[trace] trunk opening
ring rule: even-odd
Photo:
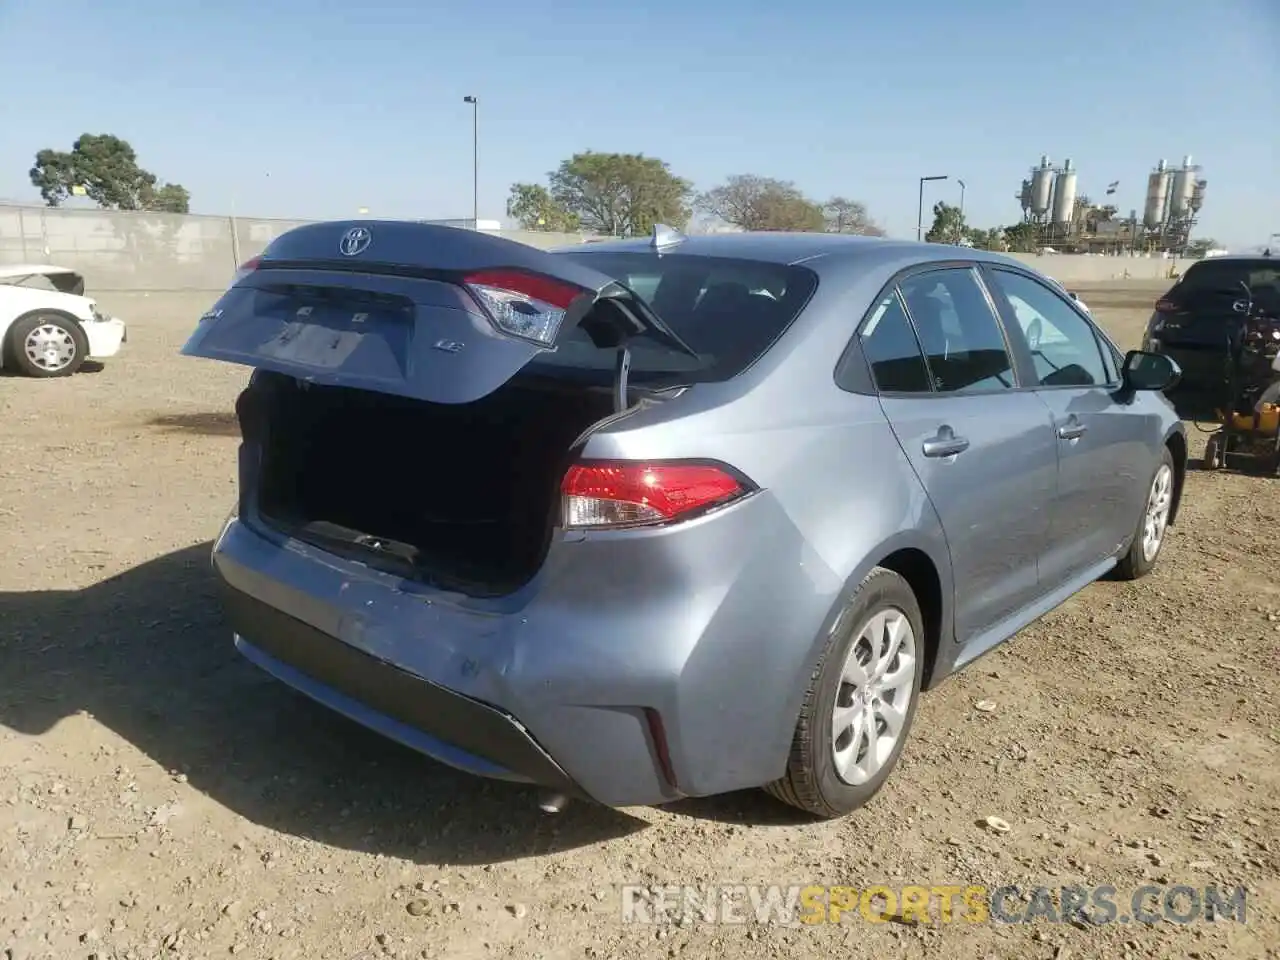
[[[262,372],[242,395],[237,409],[246,443],[258,447],[257,476],[241,478],[257,492],[257,518],[282,532],[436,584],[475,595],[495,596],[513,592],[533,577],[544,561],[559,514],[561,479],[571,459],[571,444],[590,426],[614,413],[611,392],[577,385],[515,380],[476,402],[447,406],[351,388],[308,386],[284,375]]]

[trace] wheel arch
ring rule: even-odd
[[[926,633],[925,644],[926,650],[922,689],[929,689],[934,683],[934,669],[947,638],[954,638],[953,613],[953,583],[948,551],[940,527],[931,531],[910,531],[897,534],[870,551],[848,576],[831,605],[818,633],[796,675],[787,709],[786,719],[792,729],[798,720],[811,677],[843,612],[867,575],[876,567],[885,567],[903,577],[911,587],[920,605]]]
[[[87,343],[88,335],[84,328],[82,321],[73,314],[60,308],[38,307],[17,315],[4,324],[4,328],[0,337],[0,366],[11,369],[15,358],[14,353],[13,330],[22,321],[35,316],[44,315],[51,315],[67,321],[75,327]]]
[[[924,662],[921,690],[927,690],[933,686],[935,667],[943,633],[944,599],[942,580],[935,562],[927,552],[917,547],[903,547],[894,551],[880,560],[876,565],[893,571],[907,581],[919,604],[924,628]]]
[[[1176,425],[1165,438],[1164,446],[1171,453],[1174,464],[1174,488],[1168,523],[1172,525],[1176,523],[1181,502],[1187,471],[1188,447],[1184,430]]]

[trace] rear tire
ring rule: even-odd
[[[1176,478],[1172,453],[1166,447],[1148,489],[1130,547],[1121,558],[1114,571],[1114,578],[1120,580],[1134,580],[1146,576],[1154,569],[1167,538],[1168,517],[1171,510]]]
[[[786,774],[763,789],[777,799],[826,820],[842,817],[866,804],[880,789],[896,765],[909,734],[920,689],[927,645],[919,603],[906,580],[891,570],[877,567],[863,580],[840,615],[811,678],[793,739]]]
[[[88,354],[88,340],[79,324],[60,314],[47,312],[37,312],[21,318],[10,326],[6,343],[7,353],[18,370],[27,376],[41,378],[65,377],[74,374],[82,365]]]

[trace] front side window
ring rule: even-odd
[[[993,270],[994,295],[1003,295],[1029,347],[1040,386],[1100,386],[1109,383],[1111,377],[1092,327],[1057,291],[1025,275],[1003,270]]]
[[[961,267],[935,270],[909,277],[900,284],[901,293],[924,350],[935,389],[941,392],[985,392],[1009,389],[1016,386],[1012,363],[1000,324],[972,270]]]

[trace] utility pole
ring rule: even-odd
[[[473,109],[473,229],[478,231],[478,97],[471,95],[464,96],[464,102],[472,105]]]
[[[921,241],[923,234],[922,228],[923,218],[923,201],[924,183],[932,181],[948,180],[948,175],[936,175],[920,177],[919,186],[918,217],[917,224],[917,242]]]

